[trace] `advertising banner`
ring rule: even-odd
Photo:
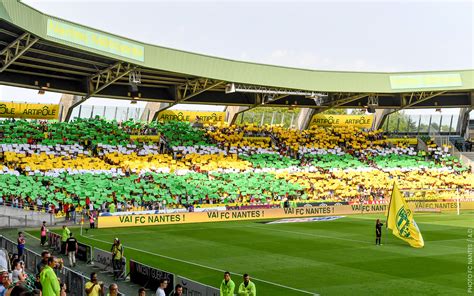
[[[194,212],[167,214],[144,215],[126,216],[99,216],[98,223],[99,228],[140,226],[151,225],[180,224],[190,223],[213,222],[217,222],[243,220],[270,219],[310,216],[339,215],[351,214],[365,212],[369,212],[374,213],[386,211],[386,205],[357,205],[353,206],[345,205],[339,206],[322,206],[316,207],[260,209],[246,210],[222,211],[198,212]]]
[[[94,265],[100,269],[110,272],[113,272],[114,270],[112,258],[112,253],[98,248],[94,248],[93,251],[93,259]],[[126,257],[122,256],[122,267],[126,266]],[[124,268],[122,269],[123,273],[126,272]]]
[[[130,59],[143,62],[145,61],[145,48],[140,44],[136,42],[99,31],[88,28],[82,26],[64,22],[60,20],[49,18],[47,22],[47,33],[48,37],[52,37],[60,40],[68,42],[73,44],[82,46]]]
[[[417,201],[413,202],[414,205],[416,210],[427,209],[439,209],[442,211],[456,211],[457,209],[457,202],[455,201],[443,202],[445,201],[428,201],[418,202]],[[474,202],[470,201],[460,201],[459,204],[461,210],[473,210],[474,208]]]
[[[352,127],[363,128],[368,129],[372,127],[374,117],[371,115],[332,115],[314,114],[309,125],[309,126],[328,127],[347,127],[351,126]]]
[[[296,205],[298,207],[309,207],[322,206],[326,206],[328,205],[333,206],[348,205],[349,203],[344,201],[336,202],[331,202],[313,201],[307,201],[305,202],[297,202]]]
[[[423,74],[401,75],[390,75],[390,83],[392,89],[415,89],[424,88],[447,87],[458,87],[463,85],[462,79],[460,73],[433,73],[431,74]]]
[[[255,142],[262,142],[269,143],[271,142],[271,138],[269,137],[243,137],[243,140],[254,143]]]
[[[41,119],[58,119],[59,113],[59,104],[34,104],[26,103],[4,102],[0,102],[0,117],[9,118],[18,118]]]
[[[333,205],[325,204],[327,205],[296,207],[298,208],[279,208],[263,209],[241,210],[198,212],[194,212],[163,214],[141,215],[117,216],[101,216],[97,219],[99,228],[141,226],[156,225],[196,223],[246,220],[277,219],[284,218],[326,216],[343,215],[374,213],[385,213],[387,209],[388,204],[355,204],[349,205],[345,204],[337,205]],[[409,206],[415,208],[437,207],[446,210],[456,210],[456,202],[422,202],[418,203],[410,201]],[[460,209],[474,209],[474,202],[460,202]]]
[[[168,296],[173,290],[175,284],[174,279],[174,274],[143,264],[133,260],[130,260],[129,263],[130,277],[130,281],[143,287],[149,289],[154,292],[158,288],[160,279],[164,279],[168,280],[168,286],[165,292]]]
[[[417,145],[418,141],[417,138],[389,138],[384,141],[386,141],[395,144],[400,143],[410,145]]]
[[[190,122],[194,122],[198,121],[202,123],[207,123],[211,122],[216,123],[218,122],[223,123],[225,119],[225,112],[205,112],[191,111],[169,110],[159,112],[157,121],[171,121]]]
[[[219,296],[220,294],[220,290],[216,288],[196,282],[180,276],[176,276],[176,283],[174,284],[181,284],[183,287],[183,295],[190,296],[198,296],[196,295],[203,296]]]
[[[130,139],[135,141],[142,142],[159,142],[160,140],[160,134],[156,135],[130,135]]]
[[[112,259],[112,253],[98,248],[94,248],[94,265],[101,269],[106,270],[112,271],[113,270]]]

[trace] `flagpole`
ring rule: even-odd
[[[392,193],[391,193],[389,205],[387,211],[386,224],[385,222],[386,226],[386,230],[388,227],[388,220],[390,212],[390,208],[392,199],[393,192],[395,185],[395,181],[394,181],[392,189]]]

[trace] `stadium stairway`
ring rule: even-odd
[[[140,286],[132,283],[128,280],[124,281],[114,281],[113,276],[111,273],[102,272],[93,265],[84,263],[80,261],[76,261],[76,266],[72,269],[90,279],[90,274],[95,271],[98,275],[99,281],[103,281],[107,289],[105,296],[108,292],[108,287],[111,283],[115,283],[119,286],[119,290],[122,295],[137,295]],[[41,247],[39,238],[34,236],[28,232],[35,229],[10,229],[8,230],[2,229],[1,232],[3,236],[8,238],[11,240],[16,241],[18,231],[26,231],[26,248],[40,254],[45,248]],[[64,255],[58,255],[57,252],[53,252],[52,254],[63,259],[65,266],[69,267],[68,257]],[[156,291],[147,290],[147,295],[154,295]],[[79,233],[79,228],[74,228],[70,229],[75,233]],[[49,230],[60,233],[61,229],[59,228]],[[80,243],[80,236],[76,236],[76,237]]]

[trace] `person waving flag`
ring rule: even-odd
[[[391,198],[389,206],[387,213],[387,228],[392,229],[392,233],[399,238],[409,243],[413,247],[418,248],[422,248],[424,245],[424,241],[421,233],[413,217],[413,212],[409,208],[406,202],[398,188],[397,184],[394,181]]]

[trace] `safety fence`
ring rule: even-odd
[[[59,270],[57,271],[57,275],[61,282],[66,284],[70,292],[68,295],[73,296],[86,296],[85,287],[86,282],[89,281],[89,275],[85,275],[81,273],[64,266]],[[24,259],[26,271],[36,275],[37,272],[37,266],[40,262],[42,260],[41,255],[27,248],[24,251]],[[80,243],[78,252],[77,259],[86,262],[91,262],[92,258],[92,248],[91,246]],[[0,235],[0,247],[5,249],[12,254],[17,253],[17,244],[13,241],[5,237]],[[59,244],[54,240],[55,244],[51,244],[51,250],[54,254],[56,251],[59,255],[60,249],[60,242]],[[107,283],[103,283],[107,287]]]
[[[74,296],[86,296],[84,287],[86,282],[88,281],[88,277],[77,272],[64,266],[61,270],[58,270],[57,274],[62,283],[66,283],[66,284],[70,291],[69,295]],[[26,248],[24,252],[24,257],[25,267],[28,272],[35,274],[37,273],[36,267],[42,259],[40,254]],[[4,248],[10,253],[17,253],[17,244],[4,236],[0,236],[0,247]]]
[[[112,252],[81,243],[77,243],[79,247],[76,259],[86,263],[93,263],[92,268],[111,273],[117,271],[120,273],[119,279],[125,279],[129,276],[131,282],[153,291],[157,289],[159,285],[159,280],[163,278],[168,280],[168,287],[166,291],[167,295],[172,292],[173,287],[177,284],[183,285],[183,295],[219,296],[219,289],[194,281],[182,276],[144,264],[133,259],[128,260],[124,257],[119,271],[114,269],[112,258]],[[67,267],[63,267],[58,273],[60,280],[66,284],[70,290],[70,296],[86,296],[84,286],[89,279],[88,275],[82,274]],[[24,252],[24,260],[27,271],[35,274],[37,272],[36,267],[41,260],[40,254],[26,248]],[[53,232],[49,232],[48,235],[49,244],[52,254],[63,254],[61,240],[61,236]],[[13,241],[1,235],[0,236],[0,248],[4,248],[10,253],[17,253],[17,244]],[[126,268],[128,262],[128,275]]]

